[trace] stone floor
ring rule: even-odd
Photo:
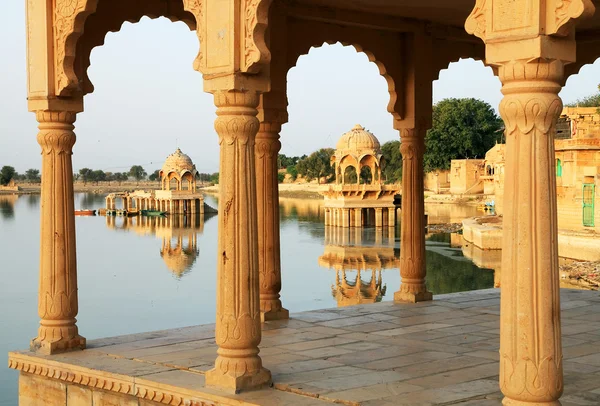
[[[201,399],[205,404],[226,405],[252,404],[259,405],[323,405],[334,402],[349,405],[381,406],[390,405],[499,405],[502,396],[498,388],[499,312],[499,290],[479,291],[437,296],[433,302],[414,304],[383,303],[298,313],[291,320],[270,322],[264,325],[261,353],[264,364],[273,374],[274,388],[237,395],[229,395],[203,387],[203,373],[211,367],[215,357],[214,326],[201,326],[90,341],[87,351],[41,358],[27,352],[11,353],[9,363],[14,368],[32,372],[39,368],[50,368],[49,376],[69,381],[71,375],[77,384],[99,387],[124,388],[139,397],[151,390],[186,399]],[[562,289],[562,306],[565,388],[562,405],[600,405],[600,294],[596,292]],[[100,385],[88,379],[95,376],[111,381]]]

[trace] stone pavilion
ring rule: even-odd
[[[385,163],[383,158],[379,141],[373,134],[360,125],[356,125],[353,129],[342,135],[336,146],[336,150],[330,161],[335,170],[335,184],[330,186],[328,190],[321,192],[324,196],[325,226],[352,227],[374,226],[379,227],[396,227],[396,207],[394,203],[394,195],[399,193],[399,187],[384,184],[382,177],[382,167]]]
[[[142,191],[112,193],[106,196],[106,210],[116,210],[116,200],[121,198],[123,209],[128,211],[151,210],[163,211],[169,214],[203,214],[205,207],[203,195],[197,191],[197,184],[196,179],[197,171],[190,157],[177,148],[175,152],[168,156],[159,173],[160,177],[161,189],[154,191]]]

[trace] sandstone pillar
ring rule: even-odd
[[[37,111],[36,116],[39,123],[39,132],[37,138],[42,150],[41,217],[41,246],[38,314],[41,319],[37,337],[32,340],[30,346],[32,351],[47,355],[69,350],[85,348],[86,340],[79,335],[75,317],[78,312],[76,247],[75,229],[72,157],[72,149],[77,137],[73,133],[76,113],[64,111]]]
[[[382,208],[375,208],[375,226],[379,228],[383,226],[383,212]]]
[[[391,228],[395,228],[396,224],[395,208],[388,208],[388,214],[387,212],[388,218],[388,226]]]
[[[260,124],[256,140],[255,152],[258,226],[258,266],[260,278],[260,307],[262,321],[285,319],[289,318],[289,311],[283,307],[280,298],[281,284],[280,235],[278,184],[278,153],[281,147],[279,136],[281,129],[281,124],[274,122],[264,122]]]
[[[426,270],[425,263],[425,242],[423,164],[424,140],[424,135],[415,129],[402,129],[401,138],[401,151],[403,159],[401,241],[401,247],[400,270],[402,279],[400,289],[394,295],[394,301],[415,302],[432,300],[432,294],[428,292],[425,283]]]
[[[215,127],[220,139],[220,180],[219,201],[222,208],[218,216],[219,224],[217,279],[216,342],[219,346],[214,368],[206,373],[206,385],[237,391],[259,387],[271,383],[271,373],[263,368],[258,346],[261,340],[261,324],[258,265],[255,154],[255,138],[259,128],[259,122],[256,116],[259,94],[253,91],[232,91],[215,90],[214,95],[217,112]]]
[[[355,210],[355,222],[354,226],[358,228],[362,227],[362,209],[358,208],[353,210]]]
[[[339,210],[341,211],[342,219],[341,226],[345,228],[348,228],[350,225],[350,216],[349,209],[344,209],[346,208]]]
[[[559,405],[558,399],[562,393],[563,382],[557,237],[557,214],[554,141],[554,126],[562,110],[562,102],[558,96],[563,78],[563,64],[560,60],[513,60],[499,67],[499,76],[503,84],[504,97],[500,105],[500,112],[506,127],[505,192],[510,197],[504,203],[501,298],[500,386],[505,396],[504,404],[517,405]]]

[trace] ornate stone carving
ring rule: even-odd
[[[73,371],[72,369],[68,371],[57,366],[53,366],[43,363],[32,361],[25,359],[16,359],[16,357],[11,355],[8,364],[9,368],[19,371],[48,378],[55,379],[68,383],[124,394],[133,394],[133,383],[124,380],[120,380],[113,378],[98,377],[84,371]]]
[[[547,35],[568,36],[576,20],[590,16],[594,13],[595,8],[591,0],[539,0],[539,4],[523,1],[516,2],[503,0],[494,2],[487,0],[477,0],[474,8],[465,23],[465,28],[468,33],[477,36],[485,41],[491,38],[502,41],[521,39],[525,36],[538,35]],[[488,16],[494,20],[489,25],[487,20]],[[540,14],[536,16],[536,10]],[[527,9],[531,7],[533,11]]]
[[[138,398],[155,402],[171,406],[217,406],[214,402],[202,400],[191,399],[187,396],[174,394],[162,389],[150,387],[145,384],[136,383],[136,387],[135,394]]]
[[[269,8],[271,4],[272,0],[244,0],[244,41],[242,61],[243,59],[242,71],[247,72],[256,73],[260,66],[269,62],[271,56],[265,40],[265,33],[267,28]]]
[[[256,116],[259,97],[256,91],[227,91],[216,91],[214,95],[217,112],[215,127],[220,139],[220,200],[223,208],[219,217],[219,257],[217,275],[217,298],[216,341],[219,346],[215,367],[205,375],[207,385],[234,391],[259,387],[271,382],[270,372],[263,368],[258,348],[261,338],[258,265],[255,154],[255,138],[260,124]]]
[[[552,30],[549,34],[555,34],[562,36],[567,36],[571,30],[573,24],[577,19],[591,16],[594,12],[595,8],[591,1],[592,0],[555,0],[554,19],[554,26]]]
[[[401,217],[401,247],[400,270],[402,279],[400,289],[394,295],[394,301],[415,302],[431,300],[433,295],[428,292],[425,283],[426,270],[425,265],[425,233],[424,210],[423,162],[424,142],[424,125],[420,124],[421,128],[406,128],[401,130],[401,150],[403,161],[402,204]]]
[[[54,11],[54,19],[53,23],[54,33],[55,89],[56,95],[63,96],[68,95],[70,92],[79,90],[79,82],[74,70],[74,62],[76,51],[77,41],[83,32],[83,28],[86,17],[96,9],[96,4],[98,0],[55,0]]]
[[[473,10],[466,20],[465,26],[465,30],[470,34],[477,36],[485,41],[486,31],[486,0],[477,0]]]
[[[22,357],[10,354],[8,364],[9,368],[25,373],[52,379],[58,380],[67,384],[72,384],[115,393],[134,396],[143,399],[171,406],[214,406],[217,404],[208,400],[202,400],[184,395],[162,388],[158,388],[146,382],[136,382],[135,387],[132,381],[119,379],[113,376],[109,377],[99,377],[85,367],[75,371],[71,365],[68,370],[64,369],[59,366],[53,366],[46,363],[37,361],[26,356]]]
[[[78,311],[76,256],[75,249],[74,201],[71,156],[76,137],[73,132],[76,115],[72,112],[38,111],[37,116],[40,131],[37,138],[42,150],[41,228],[40,279],[38,313],[41,319],[38,335],[31,343],[32,351],[48,354],[74,349],[85,348],[85,339],[78,335],[75,317]]]
[[[557,404],[563,388],[557,236],[555,167],[553,129],[562,109],[562,102],[558,96],[563,76],[563,62],[554,60],[539,60],[529,61],[517,60],[499,66],[499,76],[503,84],[504,97],[500,106],[500,112],[506,126],[505,195],[511,197],[504,202],[504,230],[502,260],[501,303],[500,386],[506,396],[505,403]]]
[[[260,307],[262,320],[276,320],[289,318],[289,311],[283,308],[280,298],[281,284],[280,244],[279,227],[279,208],[277,160],[281,144],[279,140],[279,133],[281,129],[281,124],[274,122],[262,122],[256,138],[256,148],[257,200],[258,226],[258,251],[260,282]]]
[[[188,11],[193,14],[196,20],[196,30],[200,46],[199,52],[194,62],[194,70],[201,71],[204,65],[204,55],[203,51],[205,44],[205,4],[203,0],[183,0],[184,5],[184,9]]]

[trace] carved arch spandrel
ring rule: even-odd
[[[56,95],[67,96],[75,92],[90,93],[93,89],[86,72],[90,64],[89,59],[92,48],[104,44],[104,39],[107,33],[119,31],[124,22],[137,23],[142,17],[157,18],[163,16],[173,21],[182,21],[192,29],[196,29],[202,45],[203,30],[198,28],[204,20],[203,0],[136,0],[125,2],[112,2],[101,0],[55,0],[55,45]],[[193,66],[198,70],[202,56],[201,50]]]
[[[59,96],[67,96],[79,90],[79,82],[74,70],[74,62],[76,55],[77,42],[82,34],[87,17],[96,11],[99,0],[55,0],[53,14],[53,33],[55,76],[55,93]]]
[[[404,72],[401,59],[401,53],[402,43],[400,34],[396,33],[380,32],[361,28],[349,27],[343,27],[330,24],[303,21],[299,24],[291,18],[288,23],[289,30],[288,37],[290,41],[288,45],[287,70],[295,66],[300,57],[308,54],[311,48],[318,48],[326,44],[332,45],[338,42],[345,46],[353,46],[357,52],[364,53],[370,62],[375,63],[379,70],[380,74],[386,81],[390,98],[387,110],[391,113],[395,120],[401,120],[404,114],[404,106],[402,97],[398,97],[397,86],[402,83]]]
[[[83,34],[77,44],[77,57],[75,63],[75,72],[80,81],[81,89],[84,94],[92,93],[94,88],[88,76],[88,70],[90,66],[90,58],[92,50],[96,47],[103,45],[107,34],[119,32],[126,22],[134,24],[138,22],[144,17],[155,19],[163,16],[173,22],[183,22],[192,30],[196,30],[197,25],[195,16],[184,10],[182,0],[147,0],[140,6],[141,0],[135,2],[121,3],[115,7],[113,3],[101,2],[98,7],[96,13],[92,14],[86,21]]]
[[[266,32],[268,25],[269,10],[273,0],[244,0],[244,14],[243,18],[244,24],[244,38],[242,71],[250,73],[258,73],[262,67],[270,62],[271,56],[269,49],[266,42]]]

